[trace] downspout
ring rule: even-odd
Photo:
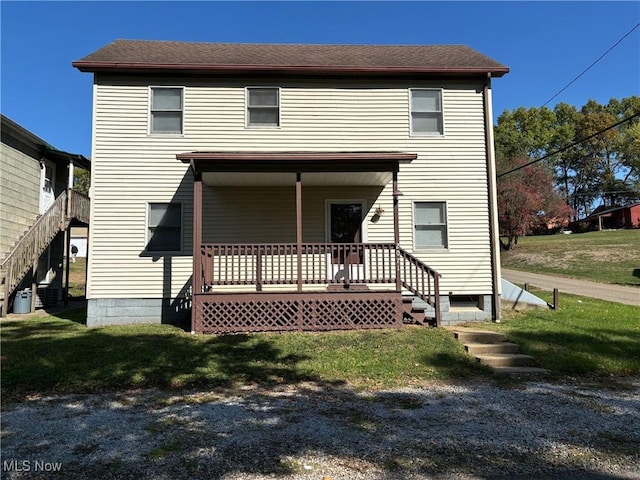
[[[492,116],[491,85],[491,74],[487,73],[486,79],[483,90],[483,97],[485,121],[485,143],[487,167],[487,177],[489,220],[490,252],[492,279],[492,319],[499,323],[501,316],[501,303],[500,299],[501,291],[501,276],[499,248],[499,233],[496,180],[495,159]]]

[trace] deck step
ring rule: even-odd
[[[472,355],[493,354],[517,354],[519,351],[519,345],[509,342],[503,341],[505,342],[493,343],[465,343],[464,345],[466,350]]]

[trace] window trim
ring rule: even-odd
[[[410,137],[445,137],[444,100],[444,89],[442,88],[417,87],[408,89],[409,96],[408,100],[409,106],[409,121]],[[439,113],[441,120],[442,128],[442,132],[414,132],[413,125],[413,117],[412,96],[414,91],[438,91],[440,95],[440,111],[426,112],[427,113]]]
[[[183,251],[184,243],[183,239],[184,233],[184,202],[172,202],[148,201],[146,204],[145,233],[145,243],[144,252],[147,254],[151,254],[155,256],[165,254],[181,254]],[[180,205],[180,227],[179,225],[180,233],[180,245],[178,250],[149,250],[149,243],[151,239],[150,228],[154,228],[149,225],[151,205]]]
[[[414,251],[450,251],[449,227],[448,202],[443,200],[421,199],[412,201],[412,238]],[[441,246],[434,245],[418,246],[416,239],[416,205],[420,203],[442,204],[444,208],[444,223],[440,224],[431,224],[434,225],[440,225],[444,226],[444,235],[445,245]]]
[[[277,129],[281,128],[281,87],[275,86],[257,86],[245,86],[245,128],[252,129],[256,128],[259,129]],[[278,116],[277,125],[268,125],[262,124],[254,125],[250,124],[249,105],[250,90],[259,89],[276,90],[277,94],[277,107],[270,106],[256,107],[255,106],[250,108],[259,108],[270,109],[277,108]]]
[[[180,137],[184,136],[185,92],[185,86],[163,85],[150,85],[148,88],[148,135],[153,136],[161,136],[165,137],[169,136],[174,137]],[[153,129],[153,89],[176,89],[181,91],[181,132],[154,132]],[[155,110],[159,112],[174,112],[178,110]]]

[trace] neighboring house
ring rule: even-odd
[[[193,332],[374,328],[401,324],[404,318],[433,318],[444,323],[495,318],[499,315],[500,279],[490,81],[507,73],[509,68],[465,46],[374,46],[217,44],[118,40],[72,64],[81,71],[94,73],[92,220],[89,242],[88,325],[174,321],[190,309]]]
[[[79,225],[88,225],[89,199],[72,190],[74,168],[90,169],[90,163],[85,157],[57,150],[43,140],[2,114],[1,120],[0,191],[0,297],[3,317],[7,314],[17,290],[23,287],[33,289],[31,310],[37,306],[47,306],[65,297],[66,282],[62,283],[66,246],[65,239],[72,221]]]
[[[611,208],[604,208],[596,211],[583,219],[578,222],[586,226],[589,229],[599,230],[606,229],[640,228],[640,202],[626,206]]]
[[[73,250],[74,245],[77,249],[76,258],[86,258],[88,249],[88,227],[73,227],[71,230],[71,245]]]

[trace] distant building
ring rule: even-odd
[[[599,230],[607,229],[640,228],[640,202],[625,206],[612,208],[595,212],[581,220],[580,223],[586,224],[587,228]]]

